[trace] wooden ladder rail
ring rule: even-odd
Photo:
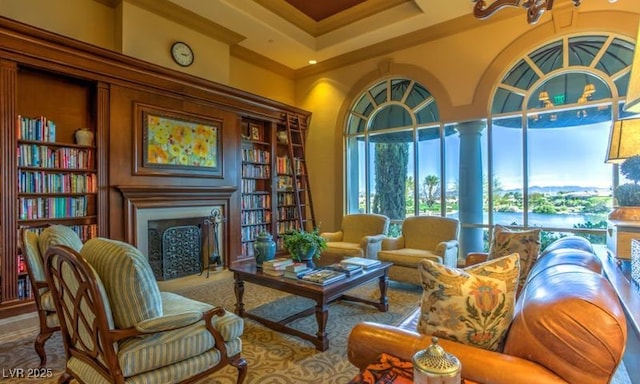
[[[300,115],[287,113],[285,115],[288,140],[288,151],[293,179],[292,181],[296,205],[296,211],[301,230],[313,231],[316,227],[315,214],[314,212],[305,153],[305,129],[302,125],[302,119]],[[298,159],[302,172],[298,173],[299,168],[296,165],[296,158]],[[300,194],[301,192],[305,193],[305,198],[303,203]],[[309,212],[310,218],[306,218],[306,211]],[[294,151],[296,146],[300,147],[298,152]],[[311,223],[311,229],[305,224]],[[299,180],[303,184],[299,187]]]

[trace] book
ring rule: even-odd
[[[300,278],[300,280],[306,282],[318,285],[326,285],[346,278],[346,274],[336,271],[325,269],[317,269],[313,271],[306,274]]]
[[[293,260],[289,258],[285,258],[281,257],[283,258],[277,258],[272,260],[268,260],[263,262],[263,268],[274,268],[283,267],[283,268],[289,265],[293,264]]]
[[[283,276],[285,272],[284,268],[280,269],[267,269],[263,268],[263,274],[271,276]]]
[[[354,264],[340,263],[336,263],[329,265],[319,268],[322,269],[327,269],[336,271],[341,272],[345,274],[349,277],[363,271],[363,267],[359,265]]]
[[[315,270],[313,269],[305,266],[305,269],[296,272],[288,270],[285,270],[284,275],[285,278],[295,279],[299,279],[303,277],[305,275]]]
[[[286,271],[297,272],[304,271],[311,268],[308,267],[306,263],[298,262],[293,262],[295,263],[286,266]]]
[[[339,263],[346,264],[356,265],[360,266],[365,269],[368,269],[375,266],[380,264],[380,261],[375,259],[369,259],[361,257],[352,257],[344,259]]]

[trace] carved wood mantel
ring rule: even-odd
[[[124,199],[124,225],[125,241],[136,246],[138,242],[136,231],[138,223],[138,210],[144,209],[213,206],[222,206],[225,215],[230,215],[230,199],[237,190],[236,186],[219,186],[213,187],[191,186],[136,186],[115,186],[120,191]],[[223,242],[224,254],[228,259],[229,249],[230,230],[225,227]],[[224,265],[229,265],[230,260],[226,259]],[[228,222],[222,225],[228,226]]]

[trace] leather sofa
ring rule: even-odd
[[[621,361],[625,348],[627,331],[624,313],[615,291],[603,274],[601,261],[586,240],[578,237],[559,239],[544,250],[537,259],[516,302],[513,319],[501,352],[489,351],[441,338],[438,343],[448,352],[458,357],[462,364],[462,377],[480,383],[510,384],[515,383],[574,383],[584,384],[609,382]],[[382,351],[410,362],[414,353],[431,345],[431,336],[417,333],[416,328],[420,314],[419,308],[397,326],[367,322],[356,325],[348,338],[348,357],[351,363],[361,369],[374,362]]]

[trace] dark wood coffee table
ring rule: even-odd
[[[338,300],[345,300],[359,302],[372,305],[382,312],[386,312],[388,308],[387,290],[388,286],[388,269],[393,264],[384,262],[379,265],[347,278],[324,286],[319,286],[282,277],[277,277],[264,274],[252,263],[242,263],[235,265],[230,268],[234,275],[235,284],[234,288],[237,301],[235,311],[239,316],[252,319],[276,331],[296,336],[312,342],[319,351],[326,351],[329,347],[329,342],[326,331],[326,326],[329,314],[329,304]],[[314,300],[316,305],[279,321],[270,320],[245,310],[243,300],[245,282],[252,283]],[[374,301],[345,294],[348,290],[369,282],[377,278],[379,281],[380,297],[378,301]],[[318,329],[315,335],[302,332],[287,325],[294,320],[311,315],[315,313]]]

